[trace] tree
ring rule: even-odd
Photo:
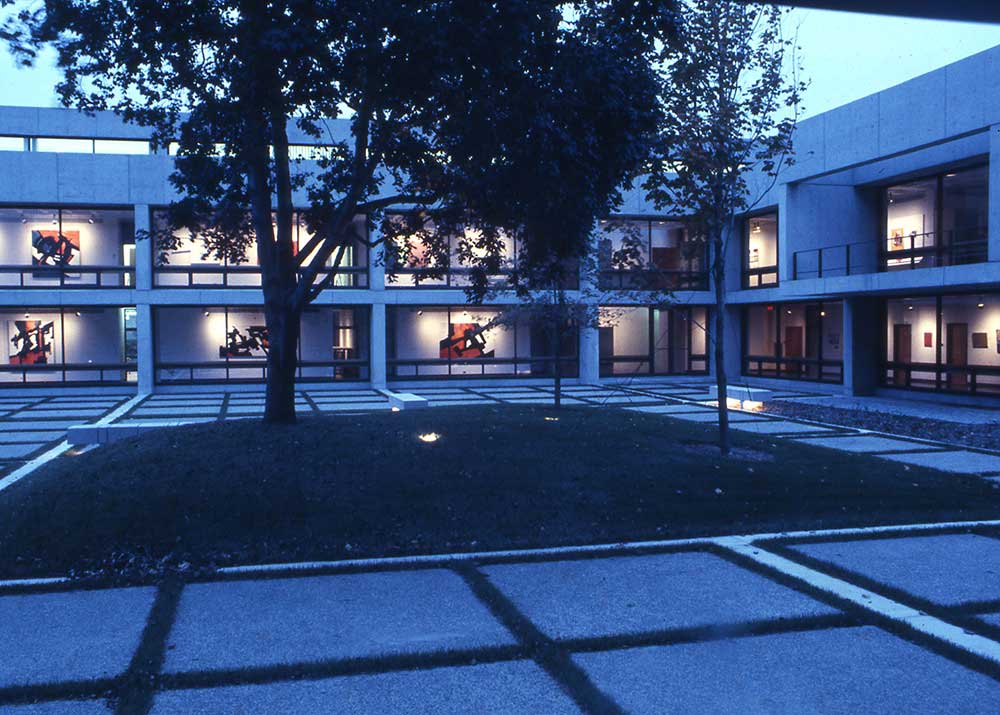
[[[724,455],[730,451],[726,397],[727,377],[724,362],[727,318],[725,285],[727,244],[736,234],[737,217],[754,207],[773,185],[782,168],[792,164],[792,138],[804,84],[798,80],[794,41],[782,37],[783,8],[725,0],[683,0],[675,41],[666,46],[659,63],[663,108],[666,116],[644,185],[655,205],[685,215],[690,235],[707,243],[715,300],[712,340],[718,396],[719,446]]]
[[[386,230],[374,242],[392,239],[395,229],[386,212],[393,207],[437,212],[439,222],[455,224],[459,218],[480,228],[485,241],[494,240],[500,228],[518,225],[523,215],[515,200],[503,194],[504,181],[525,175],[539,141],[557,142],[570,154],[574,137],[553,132],[524,133],[531,110],[554,66],[564,73],[591,70],[560,59],[583,50],[614,68],[623,33],[608,33],[617,44],[581,34],[562,16],[566,5],[553,0],[489,3],[474,0],[215,0],[53,0],[23,8],[5,23],[2,36],[28,65],[42,46],[54,46],[64,78],[57,89],[64,104],[86,111],[112,109],[126,120],[151,127],[154,148],[177,142],[177,159],[171,180],[180,198],[169,206],[167,226],[153,237],[169,249],[174,229],[186,228],[208,253],[239,264],[255,244],[260,265],[269,344],[265,420],[292,423],[299,323],[303,309],[334,280],[345,252],[357,239],[356,216]],[[298,129],[326,146],[316,162],[290,158],[290,132]],[[614,14],[608,8],[628,3],[590,1],[579,4],[595,31]],[[311,240],[294,250],[292,216],[298,202]],[[546,102],[560,128],[566,112],[579,110],[578,102]],[[611,85],[610,92],[624,98],[626,87]],[[602,74],[614,83],[614,70]]]

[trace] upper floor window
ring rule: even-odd
[[[888,271],[983,262],[987,260],[988,190],[988,166],[970,168],[886,187],[883,194],[884,226],[881,267]]]
[[[19,208],[0,208],[0,287],[45,288],[63,288],[126,287],[132,285],[134,274],[134,214],[131,209]]]
[[[778,215],[775,210],[746,217],[744,228],[742,284],[744,288],[772,287],[778,285]]]
[[[684,224],[678,221],[665,219],[634,219],[614,218],[600,221],[597,246],[600,287],[605,289],[688,290],[702,290],[707,288],[704,242],[690,240]]]

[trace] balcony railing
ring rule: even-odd
[[[46,266],[0,265],[0,288],[52,289],[57,288],[118,288],[135,286],[135,268],[128,266],[110,266],[92,265],[68,267]]]
[[[708,290],[708,273],[704,271],[693,271],[658,269],[620,269],[616,270],[601,270],[598,276],[599,288],[607,290]]]
[[[233,382],[257,383],[265,381],[267,376],[267,359],[234,361],[178,362],[161,362],[156,365],[156,384],[211,384]],[[364,358],[327,361],[299,361],[296,373],[296,380],[312,382],[339,382],[368,380],[369,360]]]
[[[222,288],[261,287],[261,267],[248,265],[228,266],[197,265],[193,266],[163,265],[154,268],[154,286],[160,288],[218,287]],[[366,288],[368,284],[368,269],[364,266],[352,266],[326,269],[319,274],[318,281],[331,273],[336,275],[329,287],[333,289],[354,288]]]
[[[797,251],[793,253],[793,280],[863,274],[876,272],[878,247],[874,242],[856,242],[852,243]]]
[[[803,381],[843,383],[843,360],[807,358],[780,357],[757,355],[749,355],[743,357],[743,375],[750,376],[801,380]]]
[[[137,366],[133,361],[124,363],[62,363],[13,365],[9,364],[0,365],[0,390],[4,387],[15,387],[27,384],[38,384],[47,383],[58,384],[69,383],[82,386],[91,385],[123,385],[135,382]]]
[[[882,384],[887,386],[975,394],[1000,394],[1000,367],[977,365],[954,366],[932,363],[921,363],[888,361],[882,364]],[[995,380],[982,380],[990,376]]]
[[[883,271],[903,270],[951,265],[962,265],[987,261],[988,247],[988,231],[984,226],[975,228],[951,230],[944,233],[944,241],[939,241],[934,232],[918,233],[886,239],[880,263]]]
[[[446,268],[400,267],[386,267],[386,286],[392,288],[463,288],[471,284],[472,268],[459,266]],[[489,275],[488,279],[491,284],[499,285],[510,275],[510,271],[505,270],[495,274]],[[409,277],[409,281],[404,283],[397,281],[390,282],[389,276],[404,277]]]
[[[553,365],[559,360],[561,377],[571,378],[579,375],[578,357],[574,355],[557,358],[541,356],[542,357],[446,359],[388,359],[387,364],[390,378],[396,380],[435,379],[445,379],[450,377],[469,378],[538,377],[553,377]]]

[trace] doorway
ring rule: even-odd
[[[968,373],[963,370],[951,370],[955,368],[964,368],[968,366],[968,323],[947,323],[947,334],[946,365],[949,369],[947,376],[948,387],[954,389],[968,389]]]
[[[785,326],[784,331],[784,340],[782,356],[786,358],[798,359],[803,357],[804,338],[804,333],[803,326]],[[784,366],[784,372],[788,375],[799,378],[802,367],[802,363],[798,362],[793,362]]]

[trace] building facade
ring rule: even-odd
[[[734,382],[789,385],[806,381],[818,389],[856,394],[936,395],[988,404],[1000,397],[1000,127],[1000,47],[802,122],[796,134],[796,162],[771,186],[755,180],[760,198],[728,240],[726,288],[728,299],[727,371]],[[62,109],[0,108],[0,324],[7,354],[0,354],[0,388],[13,390],[184,392],[207,384],[232,390],[259,387],[265,375],[267,342],[256,256],[237,266],[206,256],[201,246],[182,237],[167,256],[135,234],[158,224],[160,210],[174,198],[168,179],[174,161],[169,151],[152,154],[145,131],[106,114],[88,116]],[[400,387],[434,381],[531,380],[561,375],[585,383],[661,375],[708,375],[712,366],[712,302],[706,256],[687,239],[678,217],[657,214],[637,190],[626,195],[621,215],[609,217],[597,246],[598,323],[579,327],[554,350],[549,330],[527,318],[496,322],[505,305],[469,306],[463,289],[468,273],[456,256],[444,277],[413,266],[390,271],[362,241],[348,251],[335,280],[302,316],[299,379],[303,385]],[[611,259],[628,235],[639,237],[642,272],[615,265]],[[292,150],[307,158],[317,147],[305,136],[294,137]],[[649,288],[673,293],[671,305],[654,304]],[[295,239],[307,242],[305,224],[298,224]]]

